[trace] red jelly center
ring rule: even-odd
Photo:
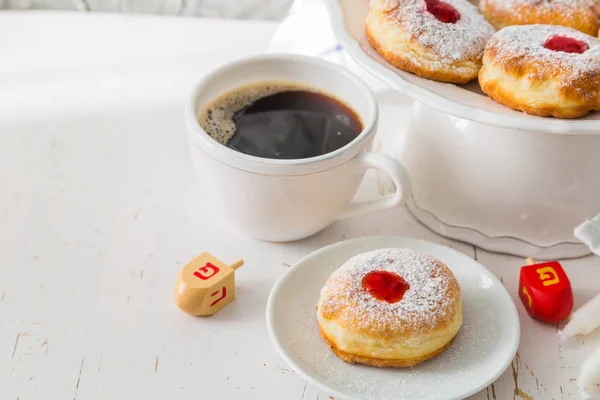
[[[543,47],[550,50],[555,51],[559,51],[569,53],[576,53],[581,54],[588,50],[589,48],[588,44],[584,42],[570,37],[564,36],[554,36],[544,42]]]
[[[451,5],[443,1],[439,0],[425,0],[426,10],[430,13],[436,17],[436,19],[444,23],[455,23],[459,20],[461,16],[459,12]]]
[[[395,303],[400,301],[410,286],[400,275],[386,271],[372,271],[365,275],[361,282],[364,289],[377,299],[391,303]]]

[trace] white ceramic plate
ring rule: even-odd
[[[520,334],[520,327],[516,308],[504,287],[492,273],[471,258],[449,248],[420,240],[397,237],[366,237],[337,243],[321,249],[301,259],[277,282],[270,295],[267,306],[267,323],[270,336],[279,353],[290,366],[312,384],[330,393],[336,398],[381,400],[462,399],[483,389],[498,378],[510,364],[517,350]],[[328,276],[352,256],[375,249],[392,247],[413,249],[429,254],[445,262],[452,269],[462,288],[464,322],[453,345],[438,357],[411,368],[403,369],[385,369],[347,364],[337,358],[319,336],[316,319],[316,306],[320,291]]]
[[[476,81],[463,85],[455,85],[428,80],[398,69],[385,61],[368,43],[364,29],[364,25],[369,5],[369,0],[326,0],[332,24],[333,31],[337,39],[351,57],[360,65],[395,89],[430,107],[454,116],[490,125],[514,129],[523,129],[557,133],[600,133],[600,112],[594,112],[583,118],[567,120],[531,116],[511,109],[495,102],[483,93]]]

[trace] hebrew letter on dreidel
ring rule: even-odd
[[[203,280],[207,280],[218,273],[220,269],[209,262],[207,262],[206,265],[200,268],[196,271],[195,271],[193,275]]]
[[[549,286],[557,284],[561,281],[560,280],[556,271],[551,267],[546,267],[538,269],[535,271],[539,274],[539,278],[543,281],[543,285],[545,286]]]
[[[524,286],[523,285],[522,292],[525,297],[526,295],[526,297],[528,301],[527,303],[529,308],[533,307],[532,306],[532,301],[531,297],[528,292],[526,287]]]
[[[222,289],[215,292],[211,294],[211,298],[219,295],[219,293],[221,293],[220,297],[219,297],[210,304],[210,307],[212,307],[216,305],[219,302],[226,297],[227,294],[226,287],[222,287]]]

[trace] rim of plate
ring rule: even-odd
[[[267,329],[272,342],[277,351],[287,364],[311,384],[338,397],[351,400],[365,400],[341,392],[329,386],[314,378],[295,362],[293,354],[288,352],[274,332],[273,323],[273,311],[275,300],[282,288],[292,275],[298,265],[303,264],[324,253],[332,251],[337,247],[352,245],[354,243],[389,240],[394,240],[417,243],[418,242],[453,253],[462,258],[466,258],[472,263],[476,270],[489,277],[500,290],[510,305],[509,309],[514,318],[512,347],[506,358],[492,376],[459,396],[463,396],[455,399],[463,399],[479,392],[499,378],[506,370],[513,360],[520,342],[520,323],[517,309],[508,292],[499,279],[485,267],[477,261],[449,247],[424,240],[399,236],[367,236],[337,242],[321,248],[306,255],[292,265],[288,271],[277,280],[269,295],[266,310],[266,317]]]
[[[528,130],[556,134],[600,134],[600,119],[585,120],[578,119],[572,120],[531,116],[518,112],[524,115],[506,115],[463,104],[408,81],[364,52],[359,44],[346,29],[344,14],[338,0],[325,0],[334,35],[346,51],[357,63],[396,90],[420,102],[441,112],[460,118],[492,126],[521,130]]]

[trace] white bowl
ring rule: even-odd
[[[520,335],[519,318],[514,304],[505,288],[492,273],[470,257],[449,248],[420,240],[398,237],[365,237],[337,243],[318,250],[297,262],[274,286],[267,304],[267,327],[273,343],[286,362],[309,382],[333,395],[337,399],[378,399],[382,400],[461,399],[480,391],[498,378],[511,363],[518,347]],[[413,367],[401,369],[371,367],[347,364],[337,358],[319,336],[316,317],[316,306],[320,291],[328,276],[352,256],[375,249],[392,247],[413,249],[434,256],[448,265],[460,283],[462,293],[464,322],[455,341],[450,348],[437,357]]]
[[[384,133],[376,142],[377,147],[399,159],[406,167],[414,181],[414,194],[407,206],[421,222],[440,234],[468,242],[489,250],[545,259],[583,256],[590,253],[589,248],[573,238],[573,229],[585,220],[600,212],[600,111],[583,118],[572,120],[536,117],[512,110],[495,102],[482,93],[476,81],[462,86],[431,81],[396,68],[387,62],[369,45],[363,29],[369,1],[339,0],[326,0],[334,33],[347,52],[356,62],[392,87],[417,101],[411,112],[410,128],[405,136]]]

